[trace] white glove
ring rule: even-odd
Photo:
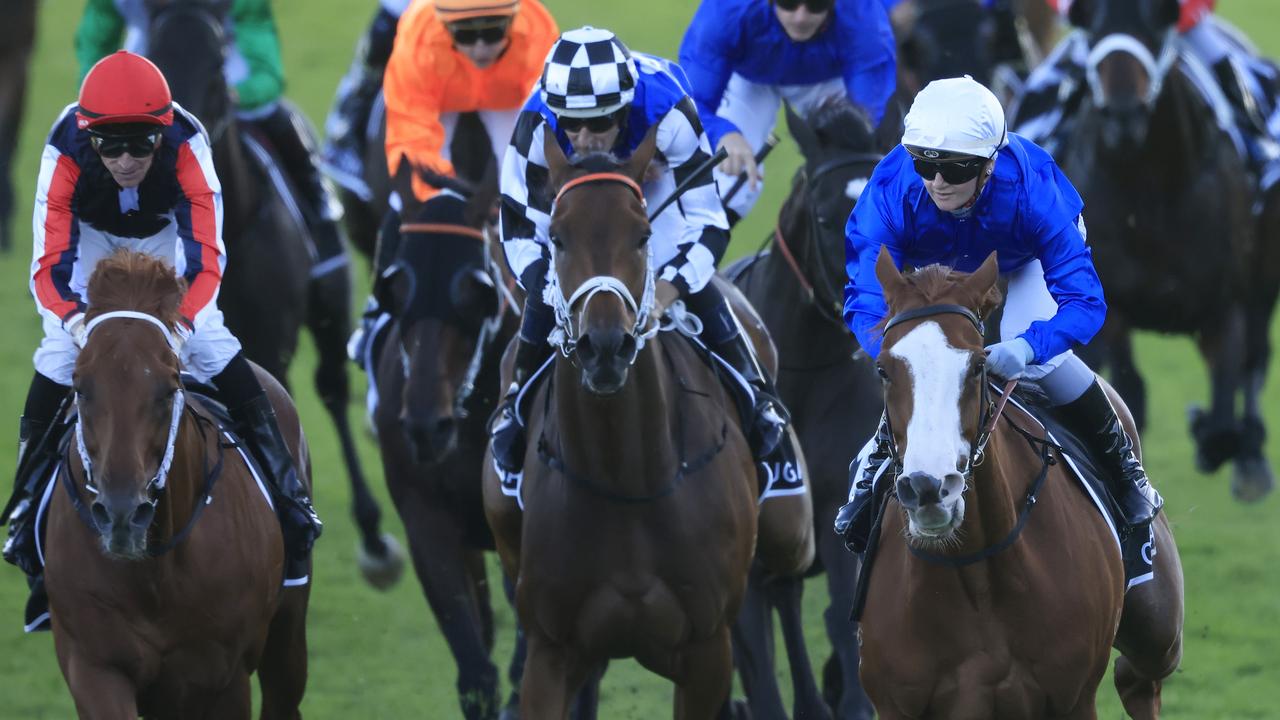
[[[84,313],[78,313],[71,318],[63,322],[63,327],[72,337],[77,347],[82,349],[87,341],[88,331]]]
[[[1034,358],[1034,351],[1025,339],[1019,337],[1014,339],[995,344],[986,348],[987,354],[986,366],[989,373],[1007,380],[1018,379],[1025,371],[1027,366]]]
[[[759,182],[759,169],[756,164],[752,147],[740,132],[731,132],[721,138],[719,145],[728,152],[728,156],[720,165],[720,170],[731,177],[736,176],[745,171],[747,173],[750,189],[755,190]]]
[[[180,355],[186,343],[194,333],[194,329],[186,322],[185,317],[176,323],[172,335],[175,346],[174,351]]]

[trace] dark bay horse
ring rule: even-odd
[[[13,167],[23,111],[30,54],[35,41],[37,9],[37,0],[15,0],[7,4],[5,21],[0,28],[0,251],[6,251],[12,247],[12,232],[11,223],[14,206],[14,194],[10,172]]]
[[[488,439],[487,420],[498,403],[501,350],[514,334],[518,323],[509,294],[504,294],[502,265],[489,254],[498,251],[485,219],[497,194],[496,167],[483,126],[464,115],[455,138],[453,154],[460,177],[478,179],[473,189],[464,182],[435,178],[450,193],[467,196],[466,207],[458,203],[456,216],[423,218],[409,186],[408,163],[403,163],[396,184],[404,201],[403,224],[389,230],[400,235],[394,261],[374,287],[380,303],[392,316],[376,365],[377,406],[374,418],[387,485],[406,532],[411,558],[422,588],[457,664],[459,700],[467,720],[495,718],[498,712],[498,674],[490,656],[495,635],[483,551],[495,548],[484,514],[481,492],[481,466]]]
[[[296,718],[307,678],[305,622],[311,584],[283,587],[284,557],[279,523],[261,484],[206,410],[183,392],[173,337],[184,286],[165,261],[124,250],[98,263],[88,285],[90,337],[78,359],[73,380],[79,424],[48,496],[48,532],[43,550],[55,645],[61,668],[82,718],[178,717],[187,718],[249,718],[251,674],[257,670],[262,690],[262,718]],[[259,369],[303,482],[309,482],[309,454],[295,408],[283,388]]]
[[[730,628],[737,614],[757,540],[756,471],[731,398],[712,369],[684,339],[651,331],[654,275],[649,261],[648,224],[640,184],[657,143],[652,133],[623,165],[606,156],[589,156],[571,167],[553,138],[545,145],[552,187],[558,190],[552,214],[554,304],[564,344],[530,403],[529,442],[520,501],[503,493],[486,455],[485,508],[506,571],[515,581],[516,609],[529,641],[521,690],[522,718],[566,718],[573,695],[612,658],[634,657],[647,668],[675,682],[675,717],[714,718],[728,699],[732,675]]]
[[[1142,329],[1193,336],[1207,364],[1212,385],[1209,410],[1193,410],[1191,426],[1200,470],[1211,473],[1228,460],[1234,461],[1233,493],[1242,500],[1257,500],[1275,484],[1270,466],[1263,453],[1264,423],[1259,401],[1270,353],[1269,326],[1280,282],[1275,255],[1280,232],[1274,209],[1262,215],[1263,228],[1251,213],[1255,182],[1194,81],[1216,93],[1213,77],[1197,77],[1195,65],[1179,62],[1173,30],[1179,11],[1177,0],[1085,0],[1072,6],[1072,23],[1087,28],[1092,51],[1087,69],[1089,91],[1074,117],[1059,161],[1085,200],[1090,242],[1110,311],[1092,359],[1109,364],[1115,387],[1132,407],[1140,428],[1146,417],[1145,385],[1133,360],[1130,332]]]
[[[886,411],[902,470],[879,515],[883,521],[867,552],[875,553],[861,628],[863,684],[881,718],[1096,718],[1095,698],[1113,643],[1120,651],[1114,681],[1128,713],[1137,719],[1158,717],[1161,681],[1175,670],[1181,657],[1182,575],[1177,550],[1165,514],[1156,518],[1155,578],[1125,593],[1123,562],[1107,521],[1068,473],[1059,453],[1041,441],[1044,431],[1018,407],[994,402],[985,367],[981,322],[999,302],[995,253],[971,276],[934,265],[904,276],[883,249],[876,267],[890,313],[877,366],[883,380]],[[1117,395],[1111,399],[1134,438],[1134,426]]]
[[[175,99],[204,123],[212,143],[216,169],[223,188],[224,216],[223,234],[228,263],[219,301],[229,327],[241,341],[247,356],[288,387],[287,372],[295,353],[301,327],[307,326],[315,343],[318,364],[314,379],[317,392],[335,426],[353,494],[353,511],[361,539],[359,562],[365,578],[376,587],[387,588],[401,575],[404,556],[389,535],[379,533],[380,511],[368,488],[357,456],[348,417],[350,394],[345,344],[350,333],[351,279],[346,264],[318,267],[293,193],[266,144],[238,125],[235,108],[222,71],[226,40],[221,20],[228,6],[213,0],[174,1],[153,0],[148,55],[166,75]]]
[[[826,572],[831,601],[823,617],[834,654],[824,675],[836,718],[870,717],[870,704],[859,688],[856,626],[848,623],[858,566],[856,556],[848,552],[832,529],[835,514],[848,497],[849,437],[871,436],[881,413],[881,394],[872,363],[860,349],[840,317],[843,303],[845,222],[880,156],[875,151],[874,131],[865,112],[843,99],[822,104],[805,121],[787,109],[788,127],[806,159],[784,204],[768,250],[725,269],[762,316],[779,354],[777,385],[800,440],[808,466],[819,564]],[[800,582],[776,579],[768,584],[770,601],[779,614],[792,670],[797,717],[821,717],[822,710],[798,704],[811,701],[804,676],[796,677],[795,666],[808,663],[801,626]],[[739,651],[739,670],[756,676],[756,682],[744,680],[756,719],[784,715],[773,677],[773,664],[767,653],[756,650],[748,660]],[[754,635],[773,638],[769,608],[747,600],[741,621],[762,624],[767,630]],[[760,667],[744,668],[752,658]]]

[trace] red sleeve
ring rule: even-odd
[[[36,239],[39,256],[33,278],[34,293],[41,306],[63,320],[84,309],[80,296],[70,288],[71,276],[78,253],[78,224],[72,210],[72,201],[81,170],[73,159],[66,155],[59,155],[46,187],[38,187],[35,212],[44,214],[43,221],[37,223],[38,233]]]
[[[188,283],[188,289],[180,308],[183,318],[192,324],[197,315],[215,299],[222,279],[220,229],[220,198],[206,172],[212,173],[212,160],[207,151],[202,153],[205,157],[197,157],[189,141],[179,148],[176,170],[183,197],[175,209],[179,235],[183,241],[186,268],[184,276]]]

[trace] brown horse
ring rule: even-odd
[[[519,501],[503,494],[486,457],[485,507],[506,572],[515,580],[517,612],[528,638],[528,656],[521,691],[522,718],[564,718],[575,692],[611,658],[630,657],[676,683],[675,716],[681,718],[710,718],[720,711],[729,694],[732,672],[730,633],[745,587],[757,530],[756,471],[731,398],[716,373],[685,339],[652,331],[654,274],[649,262],[649,228],[640,183],[656,147],[653,132],[623,165],[606,156],[589,156],[571,167],[553,137],[545,144],[552,186],[558,190],[551,221],[555,302],[562,347],[529,405],[529,444]]]
[[[14,208],[14,197],[10,171],[14,165],[14,158],[23,111],[30,54],[35,40],[37,8],[36,0],[16,0],[6,5],[6,22],[0,25],[0,251],[7,251],[12,245],[12,233],[10,225]]]
[[[1014,407],[992,403],[985,367],[981,321],[999,302],[995,253],[971,276],[934,265],[904,276],[882,250],[876,269],[891,313],[877,366],[884,381],[885,405],[902,471],[884,508],[862,624],[862,681],[881,718],[1096,718],[1095,698],[1113,643],[1120,651],[1114,682],[1132,717],[1157,718],[1161,680],[1176,669],[1181,655],[1182,577],[1177,550],[1163,514],[1156,519],[1155,578],[1125,593],[1123,563],[1106,520],[1066,472],[1064,463],[1029,416]],[[1114,393],[1110,394],[1132,436],[1136,438],[1131,418]]]
[[[79,426],[50,493],[45,576],[58,661],[82,718],[180,717],[185,718],[249,718],[251,672],[259,671],[263,718],[296,718],[307,675],[305,624],[310,584],[282,587],[284,551],[278,522],[260,483],[205,409],[184,394],[172,336],[184,287],[169,265],[149,256],[122,250],[98,264],[89,282],[91,336],[77,362],[74,379]],[[304,482],[310,471],[308,451],[295,409],[280,385],[259,369]]]

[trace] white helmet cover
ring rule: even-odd
[[[1003,108],[993,92],[967,75],[960,78],[934,80],[918,93],[904,121],[905,128],[902,140],[904,146],[986,158],[991,157],[1001,148],[1008,144],[1006,121]]]

